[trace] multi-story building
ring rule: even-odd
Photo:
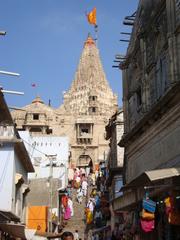
[[[27,199],[27,195],[30,190],[27,177],[28,172],[34,172],[34,169],[30,159],[23,142],[20,137],[16,128],[14,125],[12,118],[6,103],[3,95],[0,90],[0,227],[1,237],[11,237],[9,236],[18,237],[24,239],[25,237],[25,225],[21,225],[26,223],[26,215]]]
[[[114,210],[114,205],[113,203],[116,198],[123,194],[118,190],[122,187],[123,183],[123,170],[124,152],[124,148],[119,146],[118,145],[119,142],[124,132],[124,126],[123,113],[122,109],[119,109],[110,119],[108,124],[106,127],[106,139],[111,141],[110,142],[109,146],[110,146],[106,161],[107,168],[108,172],[106,180],[108,192],[109,192],[109,198],[111,214],[111,230],[115,230],[115,225],[119,223],[119,213],[115,211]]]
[[[127,52],[125,61],[120,63],[120,67],[123,71],[123,89],[124,135],[119,145],[125,147],[125,157],[124,161],[125,175],[125,180],[124,195],[116,203],[116,209],[140,212],[143,198],[148,188],[150,196],[158,203],[163,202],[166,197],[171,196],[175,199],[179,193],[179,188],[178,177],[180,173],[180,92],[180,0],[140,0]],[[178,227],[169,223],[165,213],[163,210],[163,205],[159,204],[157,208],[159,219],[155,219],[155,223],[154,230],[147,233],[139,232],[140,239],[178,239],[179,234]],[[131,224],[138,222],[131,220]],[[171,238],[166,237],[171,236]]]
[[[76,71],[74,80],[69,90],[64,93],[64,103],[59,108],[55,109],[49,106],[45,105],[43,101],[38,97],[31,104],[24,107],[20,110],[15,111],[11,114],[16,123],[19,130],[29,130],[32,135],[40,135],[49,134],[55,136],[68,136],[70,144],[70,167],[88,167],[95,168],[99,163],[100,161],[104,160],[104,154],[108,146],[108,141],[105,140],[105,125],[107,124],[110,117],[117,109],[117,97],[113,93],[108,84],[101,62],[98,49],[94,40],[89,35],[85,42],[77,71]]]

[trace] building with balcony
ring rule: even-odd
[[[121,188],[123,184],[123,174],[124,152],[124,148],[119,146],[118,145],[118,144],[122,137],[124,132],[124,126],[123,111],[124,110],[120,109],[110,118],[108,125],[106,125],[106,139],[110,141],[109,147],[109,151],[106,158],[106,163],[108,174],[107,173],[106,183],[109,194],[109,198],[111,214],[111,230],[113,231],[115,227],[115,225],[119,223],[119,212],[117,212],[114,208],[114,201],[123,194],[120,191]]]

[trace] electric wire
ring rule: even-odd
[[[34,151],[34,150],[40,153],[46,157],[48,158],[48,154],[45,153],[36,148],[34,145],[28,142],[22,138],[20,139],[22,139],[24,143],[28,144],[32,149],[33,147],[33,153]],[[35,160],[39,163],[37,164],[40,164],[47,161],[49,159],[45,159],[38,161],[37,159]],[[30,157],[31,157],[32,159],[33,155],[32,153]]]
[[[4,182],[7,171],[8,166],[10,159],[11,152],[9,151],[7,156],[6,159],[2,173],[0,179],[0,190]]]

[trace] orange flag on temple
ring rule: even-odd
[[[93,8],[93,10],[87,14],[87,18],[89,23],[95,25],[96,25],[96,8],[97,7]]]

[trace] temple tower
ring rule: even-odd
[[[70,138],[71,150],[71,162],[73,166],[85,167],[89,165],[93,168],[99,165],[100,162],[104,160],[108,147],[108,143],[105,139],[105,126],[111,116],[117,109],[117,96],[114,95],[107,81],[100,58],[99,51],[92,37],[89,35],[85,42],[74,79],[70,88],[64,95],[64,111],[68,115],[70,115],[73,127]],[[60,108],[62,111],[62,106]]]
[[[70,89],[64,96],[64,106],[67,112],[70,112],[71,114],[84,115],[111,115],[117,107],[117,97],[113,93],[108,84],[101,62],[98,49],[97,48],[95,42],[90,35],[89,35],[86,41],[85,40],[84,46],[78,67],[76,72],[75,77]]]

